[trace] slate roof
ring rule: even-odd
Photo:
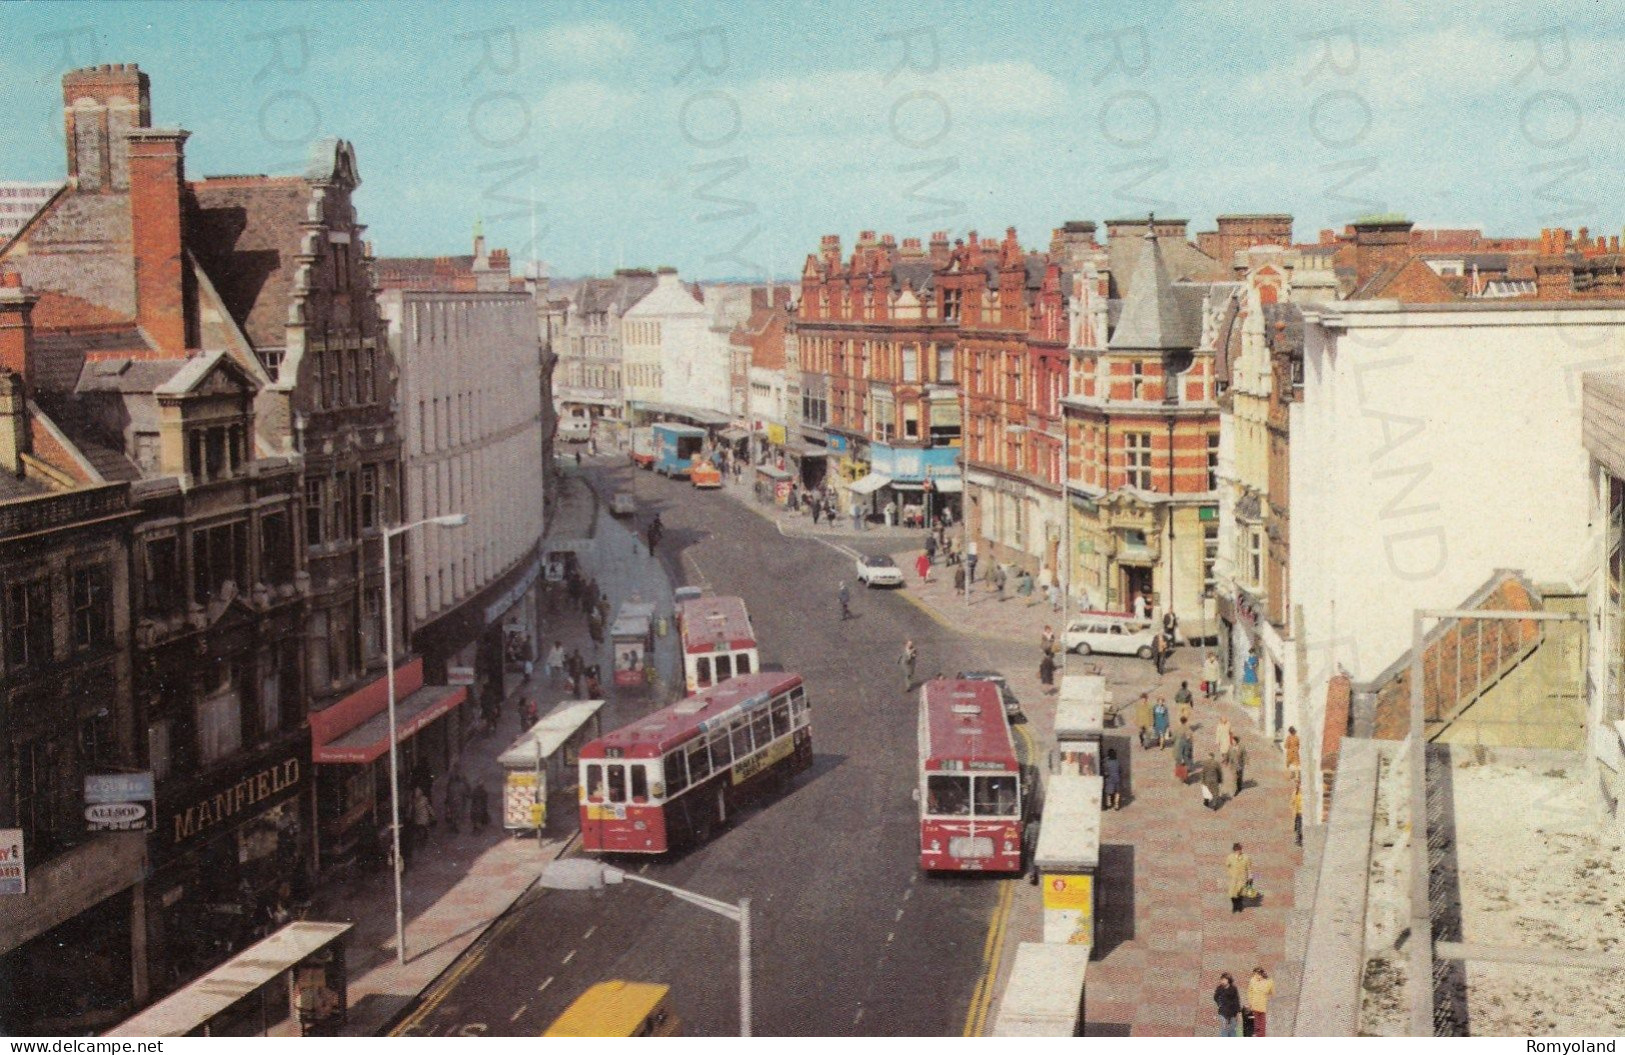
[[[310,192],[304,180],[296,177],[279,177],[248,182],[232,181],[211,186],[208,181],[190,184],[195,207],[189,212],[186,242],[215,287],[226,308],[259,351],[285,347],[287,311]]]
[[[85,332],[37,330],[32,340],[34,383],[37,391],[71,393],[79,383],[87,355],[94,353],[103,354],[122,351],[144,354],[149,346],[135,326]],[[172,372],[176,364],[171,360],[167,368]]]
[[[1176,290],[1169,277],[1158,238],[1148,232],[1145,245],[1138,256],[1119,322],[1108,342],[1108,348],[1115,350],[1188,350],[1194,348],[1200,339],[1203,287],[1186,286]]]

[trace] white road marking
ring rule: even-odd
[[[903,900],[906,901],[910,899],[914,890],[911,888],[904,892],[903,896]]]
[[[528,1003],[520,1006],[510,1017],[510,1022],[515,1022],[528,1008]]]
[[[572,949],[562,960],[562,964],[567,965],[571,962],[576,954],[577,950]]]
[[[904,910],[900,908],[897,911],[894,917],[894,922],[897,922],[901,920],[904,914]]]
[[[886,940],[887,944],[891,944],[895,938],[895,932],[889,932]]]
[[[545,991],[554,980],[554,976],[550,976],[544,980],[538,988],[538,993]]]
[[[853,1024],[856,1025],[860,1022],[864,1015],[865,1009],[860,1005],[853,1019]]]
[[[583,940],[590,939],[596,930],[596,925],[592,925],[583,935]]]
[[[649,862],[643,863],[638,870],[640,874],[645,874],[649,867]]]

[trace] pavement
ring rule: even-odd
[[[1262,965],[1276,983],[1268,1024],[1270,1035],[1292,1035],[1299,967],[1285,961],[1287,928],[1302,851],[1294,845],[1289,785],[1281,749],[1258,730],[1258,714],[1233,702],[1227,687],[1216,701],[1197,700],[1193,717],[1198,761],[1211,749],[1214,724],[1222,713],[1245,745],[1249,761],[1243,793],[1214,812],[1203,806],[1199,786],[1174,780],[1172,749],[1141,749],[1132,728],[1108,729],[1104,744],[1126,761],[1124,808],[1103,815],[1097,948],[1086,983],[1086,1032],[1091,1035],[1176,1036],[1216,1035],[1220,1024],[1211,998],[1221,970],[1230,972],[1244,992],[1253,967]],[[1035,595],[1030,602],[1009,590],[1003,599],[987,590],[981,578],[967,594],[953,589],[953,570],[938,563],[924,584],[912,570],[924,534],[920,530],[882,527],[853,531],[849,518],[815,528],[807,516],[758,501],[750,487],[730,484],[727,492],[753,511],[777,522],[782,534],[821,539],[838,550],[888,550],[906,570],[905,597],[947,627],[1010,644],[1014,661],[1004,671],[1027,716],[1026,735],[1036,760],[1046,759],[1053,744],[1054,698],[1038,683],[1039,639],[1046,624],[1061,630],[1062,615]],[[1112,694],[1132,723],[1132,705],[1142,691],[1172,701],[1182,681],[1199,686],[1202,650],[1180,646],[1161,677],[1149,662],[1123,657],[1067,657],[1067,665],[1098,664]],[[1035,884],[1018,884],[1004,934],[1005,954],[994,958],[994,994],[1001,994],[1016,943],[1043,940],[1041,893]],[[1224,860],[1238,841],[1250,857],[1261,901],[1234,915],[1224,888]],[[997,995],[984,1021],[997,1021]]]
[[[539,663],[529,683],[513,671],[506,676],[503,714],[496,733],[481,735],[476,728],[456,761],[468,782],[486,785],[495,824],[476,834],[465,824],[454,834],[442,820],[433,827],[426,847],[418,849],[403,877],[406,959],[398,963],[396,953],[393,885],[387,867],[369,875],[323,876],[309,918],[353,923],[347,952],[349,1014],[345,1035],[368,1036],[383,1034],[500,918],[532,887],[542,868],[565,851],[575,835],[574,816],[554,816],[542,837],[512,835],[500,827],[503,774],[495,759],[519,734],[518,702],[528,696],[543,715],[572,695],[561,681],[551,684],[542,677]],[[560,494],[548,517],[547,540],[593,538],[595,547],[581,562],[617,606],[627,599],[653,600],[669,615],[670,587],[661,564],[643,547],[635,547],[626,529],[608,518],[584,473],[565,467]],[[544,639],[560,641],[608,669],[608,645],[595,646],[588,635],[584,615],[554,610],[545,613]],[[656,653],[664,675],[672,677],[675,648],[668,643]],[[443,773],[436,783],[436,815],[443,818]]]

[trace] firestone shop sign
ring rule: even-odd
[[[178,849],[195,839],[210,837],[219,829],[262,812],[298,791],[304,770],[301,759],[296,755],[261,765],[205,793],[195,793],[178,805],[166,807],[159,829],[161,839],[168,850]]]
[[[0,829],[0,895],[26,895],[26,876],[23,843],[23,834],[21,829]]]

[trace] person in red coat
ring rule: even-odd
[[[927,582],[931,563],[929,555],[924,551],[922,551],[915,562],[917,572],[919,575],[922,583]]]

